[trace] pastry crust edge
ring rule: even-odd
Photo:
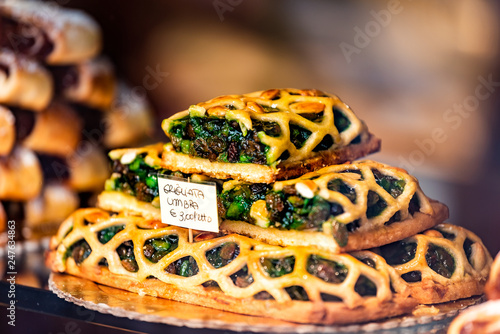
[[[185,303],[207,307],[240,314],[268,317],[298,323],[325,324],[344,324],[364,322],[391,317],[411,312],[417,304],[414,299],[397,295],[391,300],[381,303],[373,298],[368,298],[363,305],[352,309],[348,308],[345,304],[337,302],[325,302],[291,301],[283,303],[279,303],[273,300],[256,300],[252,298],[239,299],[227,295],[213,288],[198,287],[189,291],[162,282],[156,279],[149,279],[141,281],[126,276],[114,274],[104,267],[78,266],[70,259],[64,267],[66,273],[101,284],[136,293],[145,294]],[[52,250],[47,254],[46,263],[48,267],[57,272],[61,267],[57,265],[56,251]]]
[[[217,179],[226,179],[230,178],[255,183],[271,183],[277,180],[284,180],[302,175],[332,164],[339,164],[360,158],[380,150],[381,143],[380,139],[366,131],[362,136],[362,141],[358,144],[353,144],[333,150],[325,151],[311,158],[305,160],[288,163],[281,163],[276,167],[271,166],[246,163],[231,163],[219,162],[197,157],[192,157],[186,154],[175,152],[171,146],[167,146],[162,155],[162,167],[174,171],[180,171],[187,174],[204,174]]]

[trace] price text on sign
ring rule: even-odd
[[[213,183],[196,183],[190,182],[186,179],[173,178],[165,175],[158,175],[159,194],[162,223],[172,225],[199,230],[215,232],[219,231],[217,207],[217,196],[216,185]]]

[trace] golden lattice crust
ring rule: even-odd
[[[37,196],[42,188],[43,178],[40,162],[34,153],[28,149],[19,146],[14,149],[9,157],[0,159],[0,200],[16,200],[21,201],[28,200]]]
[[[269,136],[263,132],[259,134],[259,140],[270,148],[267,154],[269,166],[243,163],[210,162],[206,159],[198,158],[175,152],[171,145],[167,145],[163,156],[165,168],[188,173],[204,173],[212,177],[222,179],[229,178],[255,182],[269,183],[279,179],[287,179],[329,165],[356,159],[379,150],[380,140],[371,135],[362,121],[358,119],[351,109],[336,96],[327,94],[317,90],[279,89],[273,89],[241,95],[233,95],[221,96],[195,106],[197,111],[209,116],[224,118],[238,121],[242,128],[253,129],[252,121],[274,122],[280,126],[281,134],[277,137]],[[291,141],[290,123],[312,132],[301,148],[297,148]],[[335,125],[333,108],[338,109],[350,123],[349,127],[341,132]],[[163,122],[162,127],[168,136],[172,122],[189,115],[191,111],[187,110],[176,114]],[[317,152],[312,151],[326,136],[330,136],[334,143],[329,150]],[[321,121],[314,122],[305,117],[322,113]],[[283,161],[277,160],[287,150],[290,157]],[[357,144],[351,143],[358,135],[361,141]],[[272,108],[270,112],[263,108]],[[235,110],[228,108],[230,104]]]
[[[499,252],[496,257],[492,266],[491,272],[488,281],[486,285],[486,292],[488,299],[493,300],[500,299],[500,252]]]
[[[97,55],[101,48],[101,34],[100,29],[96,22],[90,17],[81,11],[60,7],[50,3],[46,4],[36,1],[5,1],[0,4],[0,15],[14,20],[23,24],[31,25],[41,30],[48,38],[54,47],[44,60],[49,64],[58,65],[63,65],[77,63],[87,60]]]
[[[340,204],[345,212],[335,217],[335,221],[342,224],[348,224],[354,221],[358,222],[359,228],[349,235],[348,245],[340,247],[331,234],[325,229],[321,232],[288,230],[277,227],[264,228],[244,222],[236,221],[224,221],[221,226],[222,230],[242,234],[268,243],[286,246],[292,245],[315,246],[335,252],[350,251],[375,247],[406,238],[442,222],[448,217],[448,210],[445,205],[427,198],[419,187],[418,180],[403,170],[373,161],[363,161],[350,164],[335,165],[327,167],[292,180],[274,182],[273,188],[276,192],[291,186],[308,196],[318,195],[329,202]],[[404,188],[398,196],[394,197],[389,192],[376,182],[374,171],[404,183]],[[368,198],[368,192],[374,192],[387,203],[387,207],[378,215],[367,218]],[[250,211],[250,215],[258,225],[266,224],[269,218],[269,213],[263,199],[254,203]],[[328,189],[328,183],[333,180],[340,180],[355,190],[356,194],[356,200],[352,201],[342,193]],[[409,212],[410,202],[415,195],[418,199],[420,209],[413,214]],[[229,181],[224,184],[224,190],[228,190],[238,185],[238,181]],[[398,222],[388,223],[396,213],[401,217]]]
[[[408,312],[415,304],[412,298],[403,298],[407,295],[403,282],[398,286],[403,287],[397,294],[391,293],[390,280],[401,280],[382,258],[373,253],[369,255],[375,269],[346,254],[334,254],[312,248],[296,247],[283,248],[268,245],[236,234],[213,238],[204,238],[206,233],[195,233],[195,242],[191,244],[187,242],[187,230],[179,227],[164,225],[157,221],[136,217],[119,215],[113,216],[99,209],[82,209],[77,211],[61,225],[58,233],[51,241],[48,265],[55,271],[64,272],[123,289],[210,307],[253,315],[270,316],[295,322],[346,323],[371,320]],[[343,265],[349,271],[342,283],[329,283],[307,272],[307,261],[312,254]],[[178,247],[155,263],[150,262],[143,254],[143,246],[147,240],[173,234],[179,236]],[[239,248],[239,254],[227,265],[217,269],[210,264],[204,253],[228,242],[235,242]],[[283,276],[274,278],[268,275],[260,263],[263,258],[278,259],[293,256],[295,260],[293,271]],[[169,264],[187,256],[192,256],[199,266],[199,273],[190,277],[184,277],[168,273],[165,269]],[[122,243],[129,240],[133,241],[135,258],[138,266],[138,272],[127,271],[121,263],[116,250]],[[93,251],[79,266],[71,257],[64,258],[68,248],[83,238]],[[376,295],[363,297],[355,291],[355,285],[361,276],[370,280],[376,287]],[[253,277],[253,283],[243,288],[235,285],[230,276],[246,266]],[[115,225],[125,225],[124,230],[120,231],[107,244],[100,244],[96,232]],[[309,301],[293,301],[285,289],[291,286],[301,286],[308,295]],[[258,300],[253,296],[265,290],[274,299]],[[339,297],[342,301],[324,302],[321,293]],[[220,289],[201,286],[208,281],[216,281]],[[107,268],[97,265],[104,257],[107,261]]]
[[[40,111],[47,107],[53,95],[53,81],[48,71],[32,60],[16,54],[6,49],[0,50],[0,64],[7,69],[7,72],[0,69],[0,103],[19,107],[35,111]]]
[[[434,228],[401,241],[406,244],[416,244],[415,254],[411,260],[402,264],[394,264],[393,266],[399,278],[411,272],[419,272],[421,276],[421,281],[405,283],[405,286],[409,286],[411,296],[423,304],[431,304],[444,302],[482,294],[491,267],[492,259],[488,251],[480,239],[473,233],[459,226],[448,224],[440,224]],[[432,269],[427,259],[430,246],[440,248],[448,253],[454,260],[454,270],[450,277],[446,277]],[[446,260],[438,259],[441,263]]]

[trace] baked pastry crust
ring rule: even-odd
[[[208,117],[237,121],[244,136],[254,128],[254,123],[259,122],[273,124],[280,129],[277,134],[270,135],[263,131],[256,132],[260,143],[267,146],[266,156],[267,164],[247,163],[237,163],[214,161],[177,152],[172,144],[167,145],[163,156],[165,168],[186,173],[202,173],[214,178],[223,179],[229,178],[253,182],[270,183],[276,180],[294,177],[330,164],[339,164],[378,151],[380,147],[380,140],[371,135],[362,121],[358,119],[351,109],[336,96],[326,94],[317,90],[279,89],[273,89],[241,95],[231,95],[218,97],[206,102],[200,103],[163,121],[162,128],[171,139],[175,139],[170,130],[176,126],[176,122],[192,115],[203,118]],[[292,138],[292,126],[302,129],[309,134],[298,145]],[[314,151],[328,137],[330,145],[325,150]],[[290,157],[281,158],[286,151]],[[340,119],[344,121],[345,125],[338,124]]]
[[[110,108],[115,96],[116,82],[113,66],[109,60],[103,57],[99,57],[68,67],[58,68],[53,66],[52,70],[53,74],[60,83],[61,95],[70,101],[84,104],[94,108],[106,111]]]
[[[260,241],[276,245],[285,246],[311,246],[316,247],[337,253],[367,249],[383,245],[406,238],[424,230],[430,228],[443,221],[448,217],[448,208],[442,203],[435,201],[430,201],[434,212],[432,216],[424,213],[418,212],[405,220],[387,225],[377,226],[372,229],[350,233],[347,245],[342,247],[333,239],[332,235],[320,232],[289,230],[285,230],[274,228],[263,228],[246,222],[226,220],[222,221],[220,229],[229,233],[238,233]]]
[[[22,144],[26,147],[34,151],[41,153],[64,157],[73,154],[77,148],[80,141],[81,133],[83,125],[81,120],[76,112],[67,105],[57,102],[53,102],[44,112],[37,113],[34,127],[30,134],[24,139]]]
[[[62,224],[57,235],[51,240],[47,263],[53,271],[64,272],[122,289],[238,313],[272,317],[288,321],[325,324],[341,324],[373,320],[408,312],[415,306],[415,302],[404,293],[392,293],[390,286],[390,278],[399,280],[382,258],[371,252],[370,257],[375,269],[347,254],[333,254],[312,248],[296,247],[281,248],[267,245],[239,235],[230,235],[213,238],[205,238],[206,232],[195,236],[195,243],[187,243],[187,230],[179,227],[163,225],[159,222],[142,218],[121,215],[111,216],[100,209],[80,209]],[[306,264],[312,255],[342,264],[348,271],[342,283],[329,283],[308,271]],[[153,264],[143,255],[143,245],[148,240],[172,234],[178,235],[178,247]],[[206,253],[228,242],[238,243],[239,253],[233,260],[224,266],[216,268],[207,260]],[[263,257],[277,259],[291,256],[295,258],[293,270],[282,276],[272,277],[264,270],[260,261]],[[199,272],[189,277],[170,274],[163,269],[168,265],[187,256],[192,256],[198,264]],[[136,272],[125,270],[115,249],[128,240],[132,240],[138,268]],[[78,265],[71,255],[66,258],[67,251],[75,242],[85,240],[93,251]],[[376,287],[376,295],[362,297],[355,290],[355,285],[361,275],[370,280]],[[246,266],[253,277],[252,283],[244,287],[237,287],[230,277]],[[115,225],[124,225],[124,229],[117,233],[103,245],[97,238],[97,232]],[[308,295],[309,301],[293,300],[284,288],[288,286],[301,286]],[[252,296],[265,290],[275,299],[259,300]],[[339,297],[342,301],[331,302],[322,300],[321,293]],[[216,281],[219,288],[201,286],[208,281]],[[107,261],[107,267],[98,265],[104,257]]]
[[[111,106],[104,115],[104,119],[107,126],[104,136],[104,145],[108,148],[112,148],[125,147],[134,144],[143,140],[148,136],[152,135],[153,131],[153,120],[151,107],[145,98],[138,96],[127,86],[123,83],[118,85],[117,93],[116,97]]]
[[[500,299],[500,252],[499,252],[496,257],[493,263],[488,281],[487,282],[485,290],[487,295],[488,299],[493,300]]]
[[[16,54],[6,49],[0,49],[0,65],[7,70],[0,69],[0,103],[10,105],[16,106],[35,111],[41,111],[47,107],[53,95],[53,81],[48,71],[32,60]]]
[[[99,27],[93,19],[81,11],[33,1],[5,1],[0,6],[0,15],[29,26],[40,29],[41,33],[45,34],[52,45],[52,50],[43,58],[48,64],[59,65],[78,63],[96,56],[101,49],[101,32]],[[29,50],[31,56],[36,56],[37,50]]]
[[[261,183],[271,183],[277,180],[285,180],[334,164],[338,164],[357,159],[372,153],[377,152],[380,148],[380,140],[371,134],[367,133],[362,135],[362,141],[358,144],[350,144],[349,146],[340,148],[334,151],[326,151],[320,152],[315,157],[300,161],[279,163],[277,167],[264,165],[241,163],[229,163],[214,161],[175,152],[171,143],[166,143],[163,155],[163,167],[173,171],[179,171],[190,174],[205,174],[211,177],[219,179],[236,179],[248,182]]]
[[[268,243],[286,246],[292,245],[315,246],[335,252],[349,251],[372,248],[406,238],[442,222],[448,217],[448,209],[444,204],[430,200],[424,195],[419,186],[418,180],[403,170],[372,161],[362,161],[355,163],[329,166],[296,179],[275,182],[272,186],[273,191],[279,192],[291,187],[291,191],[307,199],[318,197],[325,201],[342,206],[342,212],[333,218],[335,224],[346,225],[356,222],[357,228],[349,234],[346,246],[340,244],[326,227],[317,227],[313,230],[294,230],[281,227],[281,222],[271,221],[275,225],[270,225],[272,214],[269,210],[269,204],[264,199],[252,202],[249,214],[252,223],[228,220],[222,222],[221,227],[225,231],[242,234]],[[385,202],[383,211],[373,216],[368,215],[370,194],[375,194]],[[353,199],[337,190],[330,188],[330,182],[340,181],[345,185],[351,187]],[[223,194],[242,184],[235,181],[229,181],[224,184]],[[411,212],[411,203],[415,196],[418,200],[419,209]],[[399,188],[395,189],[389,184],[384,186],[384,176],[387,183],[397,183]],[[400,218],[392,223],[392,220],[397,214]]]
[[[400,277],[417,272],[420,280],[414,282],[409,277],[406,285],[410,290],[410,295],[422,304],[435,304],[483,294],[485,283],[491,268],[492,259],[488,251],[480,239],[473,233],[459,226],[448,224],[440,224],[434,228],[401,241],[397,246],[402,248],[406,245],[415,244],[414,250],[406,250],[395,255],[393,250],[381,251],[385,246],[374,251],[380,253],[395,270]],[[411,258],[393,264],[388,256],[407,256],[413,254]],[[448,268],[454,268],[452,272],[438,271],[442,270],[441,265],[448,266]],[[441,254],[448,254],[444,256],[439,254],[435,255],[436,249],[440,249]],[[448,262],[452,258],[453,264]]]
[[[39,161],[34,153],[28,149],[21,147],[16,147],[8,157],[4,158],[0,158],[0,200],[28,200],[37,196],[41,190],[43,181],[43,177]]]
[[[1,106],[0,107],[0,156],[5,156],[9,154],[14,146],[16,139],[15,119],[14,116],[10,110]]]

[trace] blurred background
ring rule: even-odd
[[[497,208],[500,202],[500,152],[498,128],[500,121],[497,111],[500,103],[499,24],[500,5],[498,1],[465,0],[415,1],[328,1],[198,0],[178,1],[58,0],[58,4],[85,10],[101,24],[104,36],[104,53],[109,55],[116,66],[116,72],[131,84],[135,95],[148,96],[154,106],[156,119],[156,139],[165,140],[159,127],[162,119],[191,105],[224,94],[243,93],[277,87],[316,88],[340,96],[366,122],[373,133],[382,138],[382,153],[369,157],[404,168],[420,178],[422,188],[429,196],[440,200],[450,207],[450,221],[473,230],[482,238],[492,253],[500,251],[500,219]]]

